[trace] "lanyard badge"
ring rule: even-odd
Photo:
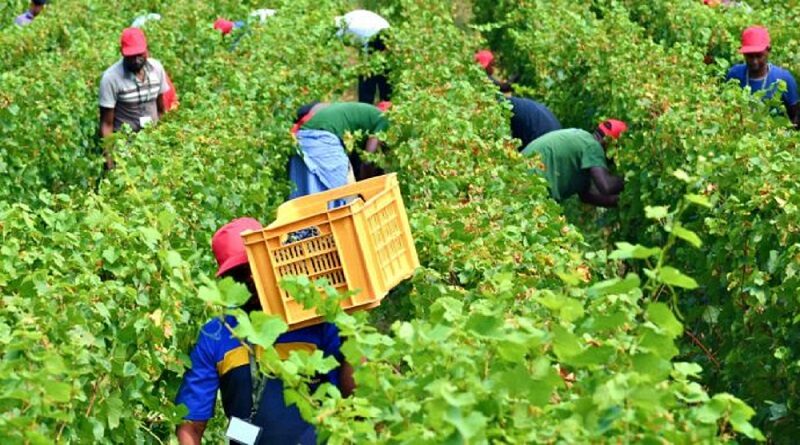
[[[234,443],[244,445],[256,445],[261,432],[261,428],[236,417],[231,417],[229,425],[226,434],[226,438]]]
[[[252,396],[252,403],[250,416],[246,421],[236,417],[231,417],[229,425],[225,435],[227,439],[237,444],[248,445],[256,445],[262,430],[261,427],[251,424],[254,420],[260,404],[262,394],[264,390],[267,379],[261,374],[258,368],[254,353],[248,353],[251,374]]]

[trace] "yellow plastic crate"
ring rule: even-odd
[[[278,284],[283,277],[294,275],[306,275],[311,279],[326,278],[338,291],[358,291],[355,295],[342,301],[343,309],[351,311],[375,308],[391,289],[412,275],[419,264],[396,174],[389,174],[288,201],[278,208],[276,221],[260,231],[247,231],[242,234],[261,305],[265,312],[282,316],[291,330],[320,323],[322,319],[314,309],[304,309],[302,305],[291,298]],[[312,230],[315,235],[292,242],[292,235],[303,230]],[[330,201],[349,200],[346,205],[332,209],[328,209]]]

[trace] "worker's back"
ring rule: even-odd
[[[581,129],[570,128],[549,132],[530,143],[521,153],[526,156],[540,155],[544,166],[542,173],[549,183],[551,196],[555,199],[560,201],[566,199],[575,194],[587,191],[591,183],[589,169],[593,167],[607,167],[604,149],[591,133]]]

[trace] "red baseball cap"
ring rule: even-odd
[[[221,18],[219,18],[214,22],[213,27],[218,30],[224,35],[228,34],[234,29],[235,23],[231,21]]]
[[[755,53],[759,53],[764,51],[769,47],[771,42],[768,30],[766,28],[758,26],[750,26],[742,32],[740,53],[744,54]]]
[[[481,50],[476,53],[474,57],[476,62],[481,65],[485,70],[493,63],[494,59],[494,55],[491,51],[487,50]]]
[[[147,43],[146,38],[142,30],[138,28],[127,28],[123,30],[120,39],[121,52],[123,56],[132,56],[142,54],[147,52]]]
[[[608,119],[600,123],[598,128],[605,136],[610,137],[614,139],[619,139],[622,133],[628,129],[627,124],[622,121],[614,119]]]
[[[387,110],[391,108],[392,104],[390,101],[381,101],[375,106],[382,112],[386,112]]]
[[[218,277],[238,266],[248,263],[244,242],[240,234],[247,230],[261,230],[262,226],[258,221],[252,218],[245,217],[236,219],[221,227],[212,237],[212,249],[219,266],[216,275]]]

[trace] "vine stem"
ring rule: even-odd
[[[691,338],[694,344],[701,348],[701,349],[712,362],[713,362],[717,369],[720,369],[721,366],[718,360],[710,350],[688,329],[685,329],[685,334]]]

